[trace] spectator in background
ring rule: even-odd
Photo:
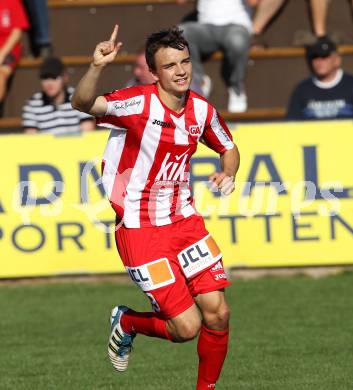
[[[0,116],[2,116],[4,103],[10,81],[21,56],[21,39],[23,31],[24,30],[28,29],[29,25],[22,4],[19,0],[1,0],[0,3]]]
[[[31,48],[32,52],[35,57],[40,57],[44,58],[52,56],[53,52],[50,33],[49,15],[48,12],[47,0],[24,0],[25,5],[28,16],[30,20],[31,27],[29,32],[30,36]]]
[[[138,51],[133,70],[133,75],[134,77],[127,82],[126,87],[129,87],[142,84],[142,85],[154,83],[155,81],[154,77],[150,71],[146,61],[145,54],[145,49],[143,48]]]
[[[319,38],[327,35],[326,26],[327,17],[328,11],[329,0],[310,0],[310,4],[312,16],[313,31],[315,35]]]
[[[316,38],[325,37],[329,36],[338,43],[344,42],[345,38],[345,34],[337,30],[329,34],[327,28],[327,18],[329,10],[330,0],[310,0],[311,13],[312,19],[312,27]],[[349,1],[353,9],[353,0],[349,0]]]
[[[328,12],[329,0],[311,0],[309,1],[312,31],[299,30],[295,33],[294,40],[294,45],[299,46],[304,46],[313,44],[318,38],[327,37],[327,27],[326,25]]]
[[[22,119],[22,125],[26,133],[46,132],[58,135],[77,134],[83,131],[93,130],[95,126],[94,120],[91,116],[73,109],[71,105],[71,99],[74,89],[67,85],[68,77],[64,64],[57,58],[52,57],[46,59],[40,67],[39,75],[41,82],[41,92],[36,93],[28,100],[23,108]]]
[[[191,21],[182,23],[180,27],[184,32],[184,36],[189,43],[191,56],[193,64],[194,79],[195,83],[199,84],[204,92],[204,96],[207,97],[210,83],[208,77],[204,73],[201,61],[210,56],[217,51],[222,51],[224,56],[222,67],[222,77],[228,89],[228,110],[231,112],[242,112],[247,110],[247,99],[244,84],[244,79],[252,28],[251,13],[251,6],[257,1],[253,0],[199,0],[197,4],[198,17],[198,21]],[[179,3],[185,3],[185,0],[178,0]]]
[[[312,31],[304,30],[297,30],[294,36],[293,44],[297,46],[305,46],[313,44],[316,40],[316,39],[329,36],[337,43],[339,43],[346,40],[345,35],[343,32],[336,31],[331,34],[328,33],[327,26],[327,18],[330,4],[330,0],[308,0],[312,29]],[[288,0],[258,0],[257,8],[256,9],[253,20],[253,34],[251,46],[256,48],[268,46],[264,39],[263,34],[271,21],[279,12]],[[349,0],[350,3],[353,11],[353,0]]]
[[[276,15],[287,0],[259,0],[254,14],[253,21],[253,32],[251,44],[252,47],[263,48],[268,46],[263,37],[263,34],[269,23]]]
[[[348,74],[343,72],[341,68],[341,56],[337,53],[335,44],[328,38],[324,37],[317,40],[315,44],[308,46],[306,54],[308,63],[312,76],[300,83],[295,89],[291,97],[288,108],[287,119],[292,120],[326,119],[347,118],[353,118],[353,75]]]

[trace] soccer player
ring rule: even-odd
[[[199,361],[197,390],[214,388],[220,374],[227,351],[229,328],[229,308],[225,299],[224,288],[229,285],[223,267],[220,250],[212,237],[205,228],[203,219],[195,212],[189,186],[190,158],[196,150],[198,141],[202,141],[220,155],[221,171],[213,173],[210,177],[213,187],[228,196],[234,189],[234,178],[239,166],[239,154],[227,127],[216,111],[206,100],[189,89],[192,75],[192,68],[188,45],[180,30],[175,28],[154,33],[148,37],[146,45],[146,59],[155,80],[153,84],[128,88],[96,97],[96,89],[99,78],[106,65],[114,60],[122,44],[117,42],[118,26],[114,27],[110,40],[99,43],[96,47],[90,67],[79,83],[72,100],[73,107],[96,116],[99,124],[112,129],[103,159],[103,182],[111,203],[117,215],[119,226],[116,230],[116,239],[118,250],[125,267],[132,279],[146,294],[151,301],[154,312],[137,312],[123,305],[117,306],[112,310],[110,335],[108,349],[110,360],[117,371],[126,371],[134,337],[138,334],[170,340],[174,342],[186,342],[198,336],[198,351]]]

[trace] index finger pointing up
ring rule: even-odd
[[[115,43],[117,39],[118,31],[119,28],[117,24],[114,27],[114,29],[109,40],[114,43]]]

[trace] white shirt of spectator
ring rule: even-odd
[[[333,88],[340,83],[343,77],[343,71],[342,69],[338,69],[338,70],[335,77],[332,81],[327,82],[323,82],[318,79],[319,78],[314,77],[312,78],[313,82],[318,88],[325,89],[329,89]]]
[[[246,0],[199,0],[197,8],[198,10],[198,20],[200,23],[217,25],[221,26],[229,24],[234,24],[244,26],[251,34],[252,28],[251,9],[248,5]]]

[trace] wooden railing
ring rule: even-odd
[[[284,47],[275,47],[277,48],[257,49],[251,49],[249,55],[251,59],[271,59],[300,57],[304,57],[306,51],[302,48]],[[67,66],[72,66],[87,65],[91,62],[92,58],[91,56],[63,56],[62,59]],[[136,54],[122,54],[117,56],[115,63],[120,64],[132,64],[136,59]],[[41,64],[41,60],[28,57],[29,58],[22,58],[20,62],[19,66],[24,68],[37,67]],[[353,55],[353,45],[343,45],[345,46],[340,46],[338,50],[341,55]],[[217,52],[210,58],[213,60],[220,61],[223,56],[221,52]]]
[[[287,109],[280,107],[274,107],[272,108],[262,108],[250,109],[245,112],[241,113],[232,113],[225,110],[220,110],[219,112],[223,119],[230,122],[244,121],[244,120],[248,121],[257,120],[279,120],[284,118]]]
[[[283,119],[285,114],[285,109],[280,107],[276,107],[272,108],[250,109],[248,111],[241,113],[231,113],[225,110],[220,110],[220,113],[225,120],[230,122],[258,120],[276,120]],[[0,132],[13,129],[21,129],[21,117],[13,117],[11,118],[4,118],[0,119]]]
[[[48,4],[50,8],[54,8],[77,7],[95,7],[117,5],[139,5],[162,4],[176,4],[176,0],[48,0]],[[189,0],[190,3],[194,2],[193,0]]]
[[[6,130],[17,129],[21,128],[21,118],[17,117],[12,117],[14,118],[1,118],[0,121],[0,130]]]

